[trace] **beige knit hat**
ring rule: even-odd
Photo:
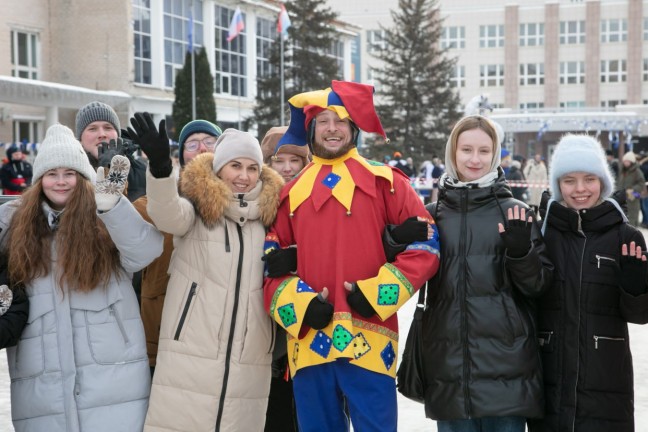
[[[263,159],[261,149],[258,140],[248,133],[231,128],[224,131],[217,141],[214,153],[213,169],[216,174],[220,171],[222,167],[232,160],[238,158],[248,158],[258,163],[260,172],[263,165]]]
[[[624,161],[628,161],[632,163],[636,163],[637,161],[636,154],[633,152],[629,152],[625,153],[622,159]]]
[[[263,139],[261,145],[264,163],[269,164],[271,163],[271,159],[275,154],[284,153],[293,154],[303,159],[303,165],[306,166],[309,162],[309,158],[310,152],[308,146],[299,146],[291,144],[284,144],[275,152],[276,146],[280,138],[284,135],[288,128],[288,126],[283,126],[279,127],[274,127],[268,130]]]
[[[45,174],[47,171],[58,168],[67,168],[72,169],[78,172],[89,180],[95,182],[96,174],[90,163],[88,158],[79,141],[75,138],[72,130],[65,126],[60,124],[55,124],[48,128],[46,135],[40,146],[33,165],[33,175],[32,182],[34,182]]]

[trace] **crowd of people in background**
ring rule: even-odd
[[[400,150],[379,161],[362,158],[357,148],[360,130],[387,138],[373,105],[372,86],[334,80],[329,88],[295,95],[288,101],[292,113],[289,125],[269,128],[263,139],[198,118],[186,124],[172,146],[164,119],[156,124],[150,112],[135,113],[124,129],[113,108],[97,100],[79,108],[73,128],[53,124],[39,146],[8,145],[0,174],[4,194],[20,196],[0,206],[0,348],[6,348],[11,380],[12,419],[16,432],[31,431],[349,431],[397,431],[397,378],[399,343],[398,310],[419,290],[425,290],[420,374],[425,390],[423,410],[442,432],[634,431],[632,364],[627,323],[648,323],[648,267],[644,237],[634,226],[648,227],[647,156],[627,151],[619,162],[590,135],[564,135],[547,164],[540,153],[526,159],[502,149],[502,128],[483,114],[466,114],[449,132],[444,154],[419,163]]]

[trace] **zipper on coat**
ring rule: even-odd
[[[576,335],[576,343],[575,343],[577,352],[576,355],[576,372],[574,384],[574,405],[573,403],[574,414],[572,420],[571,432],[575,430],[576,412],[578,400],[578,389],[577,391],[580,369],[580,344],[579,344],[581,328],[581,299],[583,279],[583,265],[585,258],[585,253],[587,242],[587,238],[582,230],[579,229],[584,238],[584,242],[582,248],[580,265],[579,280],[577,304],[578,310],[578,325]],[[578,214],[579,220],[579,227],[581,227],[580,213]]]
[[[189,291],[188,296],[183,309],[178,325],[177,329],[174,336],[174,340],[178,340],[185,322],[193,297],[196,291],[197,284],[193,281]]]
[[[554,333],[554,331],[538,331],[539,335],[542,335],[542,337],[538,337],[538,342],[541,347],[550,344]]]
[[[120,331],[126,344],[129,344],[129,339],[119,315],[114,307],[114,305],[110,305],[109,307],[109,311],[111,315],[113,315]]]
[[[595,256],[597,260],[597,268],[599,268],[600,270],[601,260],[605,260],[610,261],[613,263],[616,261],[612,258],[596,254]]]
[[[220,431],[220,427],[222,419],[229,376],[230,365],[235,328],[238,309],[243,262],[244,251],[243,236],[242,229],[237,223],[236,225],[239,242],[239,254],[237,268],[236,282],[234,294],[234,302],[231,317],[230,328],[226,353],[224,373],[215,428],[216,432]]]
[[[625,337],[613,337],[603,336],[593,335],[595,349],[598,349],[599,340],[619,341],[625,341]]]
[[[472,418],[471,411],[469,380],[470,371],[469,366],[468,331],[466,304],[466,252],[467,208],[468,191],[461,191],[461,213],[462,217],[461,222],[460,255],[462,258],[463,271],[460,272],[461,276],[460,293],[461,323],[461,331],[463,359],[462,381],[463,380],[464,407],[468,419]]]
[[[227,230],[227,225],[225,222],[224,226],[225,234],[225,250],[228,254],[231,251],[230,246],[228,228]]]

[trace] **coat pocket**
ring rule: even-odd
[[[111,285],[107,290],[96,289],[88,293],[71,293],[70,305],[72,309],[73,319],[76,323],[82,322],[82,328],[76,328],[74,332],[85,332],[85,335],[75,334],[75,343],[82,341],[86,337],[90,355],[95,364],[110,365],[137,362],[147,358],[142,324],[139,315],[131,316],[124,302],[129,300],[122,297],[121,292],[117,285]]]
[[[249,293],[246,315],[246,327],[241,356],[241,363],[252,364],[270,364],[275,340],[273,322],[265,310],[263,304],[263,289],[257,289]],[[285,337],[285,333],[281,336]]]
[[[586,361],[585,389],[590,390],[613,392],[630,392],[633,384],[632,361],[627,339],[625,335],[614,334],[601,331],[589,335],[586,348]]]
[[[197,287],[197,282],[192,282],[183,305],[179,319],[174,334],[174,340],[179,340],[182,333],[183,328],[189,314],[196,293]]]
[[[51,293],[30,297],[30,307],[29,316],[20,338],[16,346],[7,349],[8,364],[11,381],[18,381],[33,378],[43,374],[45,370],[46,341],[56,338],[54,306]]]

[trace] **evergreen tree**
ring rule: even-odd
[[[461,117],[459,94],[452,88],[450,79],[453,73],[456,59],[447,58],[447,50],[441,50],[440,41],[442,29],[438,0],[399,0],[399,7],[391,12],[394,25],[392,29],[385,29],[387,47],[379,52],[378,57],[386,64],[379,76],[381,102],[377,108],[383,124],[392,143],[392,148],[397,147],[406,155],[418,158],[431,159],[432,155],[442,154],[448,136],[454,123]]]
[[[288,37],[284,42],[284,101],[280,101],[280,39],[278,34],[270,52],[271,71],[258,79],[257,86],[258,90],[253,120],[258,124],[259,138],[271,127],[280,125],[281,107],[286,110],[285,121],[289,120],[287,100],[295,94],[329,87],[332,79],[342,79],[336,60],[328,54],[337,40],[336,33],[331,23],[337,18],[337,14],[321,0],[291,0],[284,4],[291,18],[291,25],[288,29]]]
[[[213,96],[214,90],[214,79],[211,73],[208,58],[204,49],[198,49],[195,54],[195,84],[196,106],[196,118],[210,121],[216,123],[216,107],[215,100]],[[188,122],[192,121],[191,58],[191,53],[187,51],[183,68],[179,72],[176,77],[174,90],[175,94],[175,100],[172,107],[173,127],[170,134],[177,139],[182,129]]]

